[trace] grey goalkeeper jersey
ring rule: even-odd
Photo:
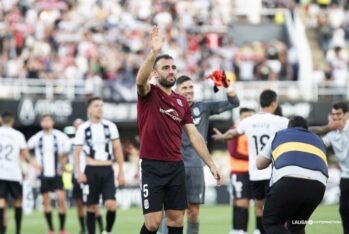
[[[198,102],[193,102],[191,107],[193,120],[196,127],[207,143],[207,137],[209,122],[209,117],[212,115],[219,114],[227,110],[231,110],[235,107],[239,106],[239,100],[236,94],[235,96],[228,96],[227,101]],[[182,130],[182,138],[181,151],[185,165],[185,167],[200,167],[204,166],[204,162],[202,161],[200,157],[192,146],[186,134]]]

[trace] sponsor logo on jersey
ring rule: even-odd
[[[161,108],[160,109],[160,113],[162,113],[168,116],[174,120],[178,122],[181,122],[182,120],[179,116],[179,115],[176,110],[172,109],[173,108],[165,110]]]

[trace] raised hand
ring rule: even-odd
[[[150,37],[151,35],[151,47],[153,51],[158,52],[160,51],[163,45],[163,39],[159,32],[159,30],[157,26],[153,26],[151,32]]]
[[[341,129],[342,125],[342,121],[338,120],[338,118],[334,119],[336,118],[332,118],[334,117],[330,115],[328,117],[328,126],[330,130],[334,130]]]

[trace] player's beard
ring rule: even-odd
[[[173,87],[176,81],[176,79],[173,75],[174,79],[175,80],[171,81],[167,80],[168,77],[170,77],[170,75],[166,78],[161,77],[158,82],[163,86],[167,88],[169,88]]]
[[[189,96],[186,96],[187,102],[189,105],[190,107],[193,101],[193,95],[190,95],[190,99]]]
[[[44,126],[43,128],[42,126],[43,131],[48,132],[53,128]]]

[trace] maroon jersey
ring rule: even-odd
[[[186,124],[193,123],[191,112],[191,110],[184,97],[174,92],[168,95],[157,86],[151,84],[151,89],[147,96],[144,97],[138,96],[137,107],[138,127],[140,135],[140,157],[146,159],[168,161],[178,161],[182,160],[181,151],[181,141],[182,125]]]

